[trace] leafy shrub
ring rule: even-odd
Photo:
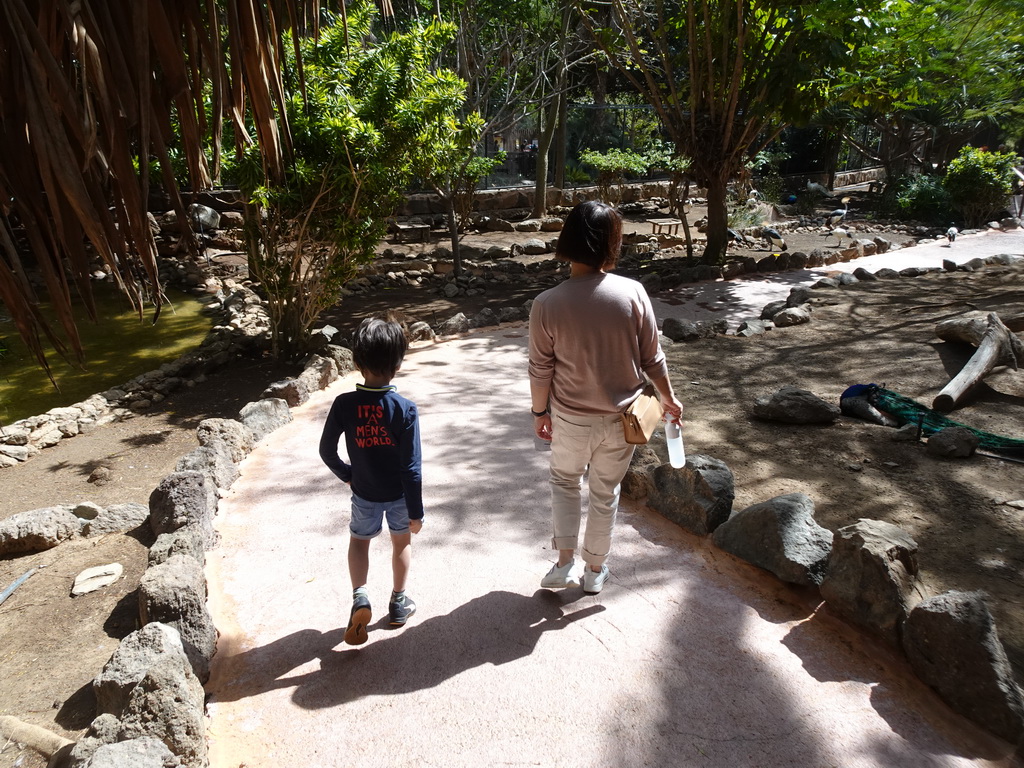
[[[898,218],[917,220],[937,224],[949,223],[953,218],[952,209],[949,195],[941,178],[933,175],[917,175],[919,176],[906,177],[899,183],[895,192],[895,214]]]
[[[980,225],[1004,208],[1011,193],[1014,176],[1013,167],[1020,159],[1009,153],[994,153],[968,146],[961,149],[960,154],[949,165],[943,184],[953,208],[962,214],[966,224],[970,226]]]
[[[629,150],[612,149],[603,153],[588,149],[581,153],[580,162],[595,168],[598,174],[596,182],[601,199],[616,206],[621,198],[621,186],[625,183],[626,174],[637,176],[646,173],[649,166],[649,159],[645,156]]]

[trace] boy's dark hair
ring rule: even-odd
[[[363,320],[355,334],[353,346],[353,363],[360,370],[391,379],[395,375],[403,360],[408,346],[407,340],[401,325],[390,315],[369,317]]]
[[[574,207],[567,217],[557,242],[555,253],[557,258],[580,263],[599,269],[613,269],[621,251],[622,233],[622,219],[618,211],[606,204],[598,201],[586,201]]]

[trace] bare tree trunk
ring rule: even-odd
[[[701,259],[707,264],[721,264],[724,258],[728,242],[727,228],[728,222],[727,207],[726,203],[727,187],[727,180],[717,175],[712,175],[707,179],[708,187],[708,207],[707,244]]]
[[[568,101],[563,90],[560,96],[555,138],[555,159],[554,186],[561,191],[565,188],[565,176],[567,156],[567,115]]]
[[[442,195],[445,207],[445,215],[450,236],[453,264],[453,272],[457,276],[461,275],[463,270],[460,249],[460,238],[455,207],[455,203],[454,194]]]
[[[541,133],[537,155],[535,192],[532,216],[536,218],[544,216],[546,212],[546,202],[548,167],[548,157],[554,135],[560,101],[563,97],[560,92],[554,98],[547,111],[540,109],[539,114],[542,122]]]

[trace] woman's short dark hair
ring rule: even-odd
[[[363,320],[356,332],[353,345],[353,362],[360,371],[367,372],[390,379],[395,375],[404,358],[408,344],[403,328],[391,315],[369,317]]]
[[[622,219],[618,211],[603,202],[595,201],[586,201],[575,206],[567,217],[556,246],[555,253],[557,258],[580,263],[599,269],[609,269],[614,268],[621,250],[622,234]]]

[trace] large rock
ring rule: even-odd
[[[182,765],[178,757],[172,753],[162,741],[152,737],[142,737],[99,746],[87,761],[83,764],[82,768],[175,768]]]
[[[777,497],[734,513],[713,532],[713,541],[720,548],[771,572],[783,581],[808,586],[820,584],[824,575],[832,541],[831,532],[817,524],[814,518],[814,502],[802,492]]]
[[[758,419],[794,424],[809,424],[832,423],[842,415],[839,407],[823,400],[810,392],[791,385],[785,385],[773,394],[757,398],[753,408],[753,415]]]
[[[237,465],[232,461],[225,444],[220,443],[215,445],[201,446],[180,458],[175,467],[175,472],[196,471],[203,474],[209,512],[211,516],[216,512],[219,499],[240,475]]]
[[[964,458],[973,455],[979,446],[979,437],[967,427],[955,426],[943,429],[929,437],[927,441],[927,450],[929,454],[945,458]]]
[[[653,448],[649,444],[637,446],[625,475],[621,483],[621,493],[627,498],[639,500],[647,496],[653,488],[652,476],[657,467],[663,463]]]
[[[1012,743],[1018,743],[1024,736],[1024,694],[1016,681],[991,615],[982,594],[951,591],[924,600],[911,611],[904,625],[903,647],[917,675],[937,691],[952,708]]]
[[[317,386],[318,376],[309,377],[305,372],[298,377],[281,380],[270,384],[261,394],[261,398],[278,398],[283,400],[291,407],[296,407],[307,401],[312,393],[322,388]],[[328,361],[333,366],[333,361]]]
[[[205,552],[202,533],[196,525],[189,525],[175,531],[159,535],[153,545],[149,550],[148,563],[150,567],[164,563],[175,555],[186,555],[193,558],[202,565],[205,564]]]
[[[53,548],[81,531],[82,523],[67,507],[51,507],[22,512],[0,521],[0,556],[5,555],[41,551]]]
[[[667,464],[656,467],[652,477],[652,488],[648,495],[648,505],[670,520],[698,535],[708,535],[729,518],[735,494],[733,473],[724,462],[703,454],[688,454],[684,468],[676,469]]]
[[[820,585],[822,597],[836,613],[874,632],[894,644],[898,644],[901,625],[920,597],[916,557],[917,545],[910,535],[897,526],[883,521],[862,519],[835,532],[825,576]]]
[[[104,509],[93,519],[88,521],[83,525],[82,532],[85,537],[94,537],[114,533],[123,533],[134,530],[146,523],[150,515],[150,511],[147,505],[136,502],[125,502],[127,503],[116,504]]]
[[[712,321],[699,321],[691,322],[668,316],[663,322],[662,333],[673,341],[691,341],[713,337],[725,334],[729,328],[726,320]]]
[[[257,442],[278,428],[292,421],[292,417],[286,402],[279,398],[267,398],[245,404],[240,412],[240,422],[251,430]]]
[[[201,446],[224,445],[232,461],[239,462],[253,449],[257,440],[252,430],[237,420],[213,418],[200,421],[196,431],[198,441]]]
[[[174,555],[165,562],[147,569],[139,585],[139,615],[142,623],[159,622],[175,628],[180,635],[183,648],[197,677],[205,683],[209,676],[210,663],[216,650],[217,632],[206,606],[207,589],[202,565],[193,558],[183,555]]]
[[[215,544],[215,537],[212,525],[212,511],[209,507],[205,478],[202,473],[195,471],[185,471],[168,474],[150,495],[150,521],[153,532],[157,535],[175,531],[187,525],[196,525],[203,534],[205,547],[209,549]]]
[[[806,307],[787,307],[773,316],[772,320],[777,327],[790,327],[803,324],[810,322],[811,317],[810,313]]]
[[[98,713],[107,713],[119,718],[127,706],[132,689],[138,685],[153,666],[168,665],[175,668],[182,677],[194,676],[184,651],[178,631],[169,625],[153,622],[126,636],[119,645],[93,682],[92,687]]]
[[[156,665],[150,669],[140,683],[132,689],[127,706],[121,718],[120,740],[129,740],[150,737],[160,741],[187,766],[207,766],[208,753],[203,705],[203,689],[196,677],[182,675],[180,671],[167,665]]]
[[[470,322],[464,313],[460,312],[447,320],[441,323],[437,330],[438,335],[445,336],[460,334],[467,332],[470,328]]]

